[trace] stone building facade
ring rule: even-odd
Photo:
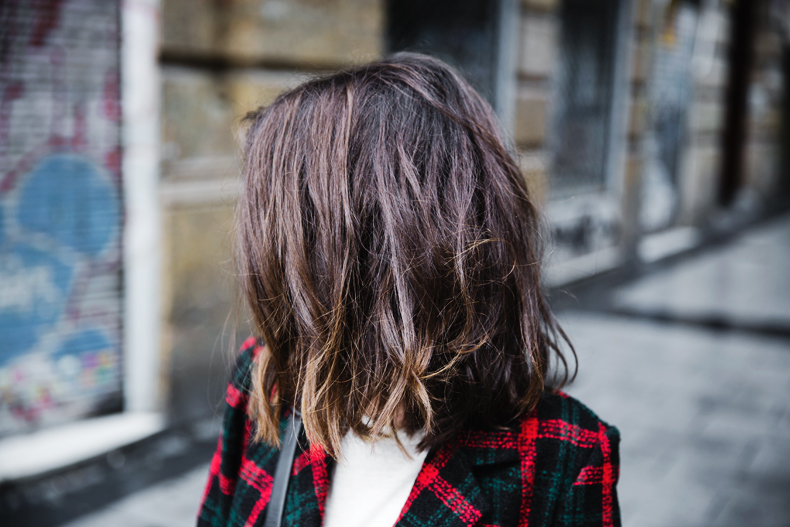
[[[233,284],[235,269],[230,259],[232,212],[238,185],[238,135],[244,114],[272,102],[278,94],[314,74],[382,57],[384,4],[377,0],[348,0],[325,2],[306,0],[279,2],[241,1],[229,2],[167,0],[162,3],[161,41],[159,59],[162,80],[161,121],[162,146],[160,194],[162,209],[163,284],[162,345],[169,414],[176,421],[204,414],[210,402],[221,400],[231,337],[248,332],[243,315],[233,315],[238,304]],[[212,383],[207,396],[206,378]]]

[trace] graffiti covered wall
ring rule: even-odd
[[[0,134],[0,436],[121,409],[121,177],[119,73],[119,3],[105,0],[13,0],[0,3]]]

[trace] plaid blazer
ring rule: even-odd
[[[581,403],[559,391],[543,395],[536,409],[510,431],[468,431],[429,453],[397,522],[397,527],[458,526],[620,526],[620,517],[615,485],[619,474],[618,431],[600,420]],[[250,527],[263,525],[272,487],[279,451],[269,445],[250,441],[253,425],[246,415],[252,362],[260,348],[252,338],[245,342],[227,391],[224,421],[198,518],[198,526]],[[299,442],[287,492],[283,518],[283,526],[321,527],[333,460],[319,447],[310,447],[303,434]],[[281,425],[283,431],[287,420],[283,419]]]

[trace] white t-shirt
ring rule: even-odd
[[[343,439],[341,445],[342,457],[335,465],[326,502],[324,522],[324,527],[392,527],[397,520],[406,502],[428,451],[417,452],[416,446],[422,439],[421,433],[411,437],[402,432],[398,432],[398,437],[409,455],[404,454],[393,437],[382,438],[374,443],[367,442],[350,432]]]

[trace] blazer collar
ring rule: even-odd
[[[473,467],[506,460],[486,445],[487,455],[475,451],[479,449],[465,447],[462,440],[456,440],[429,453],[418,475],[411,492],[395,525],[401,527],[428,525],[446,527],[463,527],[475,525],[490,508],[490,504],[474,474]],[[296,488],[312,487],[313,491],[304,497],[303,505],[315,510],[319,513],[310,527],[318,527],[323,521],[325,506],[329,485],[329,476],[333,462],[330,456],[320,448],[311,448],[308,453],[310,470],[302,470],[297,466],[294,471],[298,481]],[[508,460],[513,456],[506,454]]]
[[[476,432],[462,433],[454,440],[429,453],[426,458],[395,526],[404,527],[428,525],[446,527],[474,526],[490,510],[491,505],[475,475],[475,468],[489,465],[518,463],[519,455],[519,431],[503,431],[499,432]],[[297,458],[292,474],[296,479],[295,489],[305,489],[299,501],[303,511],[312,510],[316,513],[301,517],[300,525],[319,527],[323,522],[324,513],[333,461],[325,451],[318,447],[310,447]]]
[[[396,527],[431,525],[446,527],[459,527],[475,525],[490,508],[490,504],[473,472],[474,461],[457,440],[441,447],[427,457],[411,491],[400,517],[396,523]]]

